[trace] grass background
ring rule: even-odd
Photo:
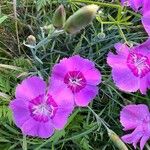
[[[14,124],[12,120],[12,115],[8,107],[9,103],[14,97],[15,86],[26,77],[30,75],[38,75],[47,80],[50,74],[52,66],[62,58],[72,56],[70,55],[78,54],[95,62],[96,66],[102,73],[102,82],[99,86],[99,94],[93,101],[90,106],[98,115],[106,121],[114,132],[120,136],[124,134],[121,126],[119,122],[119,114],[122,106],[132,103],[142,103],[150,105],[149,97],[150,95],[150,91],[145,97],[138,92],[133,94],[119,91],[112,81],[110,69],[106,62],[107,55],[109,51],[114,51],[114,44],[118,42],[126,42],[131,46],[144,41],[148,38],[140,22],[140,15],[127,8],[121,8],[119,0],[97,0],[93,1],[81,0],[18,0],[15,5],[15,1],[7,0],[0,0],[0,150],[17,150],[21,149],[36,150],[85,150],[116,150],[118,149],[108,136],[105,128],[97,121],[95,117],[88,108],[76,109],[69,119],[69,122],[64,130],[58,132],[48,139],[43,139],[28,137],[23,137],[19,129]],[[47,26],[52,23],[52,17],[55,10],[60,4],[64,5],[67,13],[67,17],[84,5],[90,3],[97,3],[100,7],[100,11],[96,19],[86,28],[76,35],[71,35],[65,34],[53,37],[47,44],[45,44],[38,48],[36,55],[39,58],[40,62],[32,54],[31,50],[23,45],[23,41],[31,34],[35,36],[38,42],[42,41],[47,36],[42,34],[40,27]],[[134,149],[131,145],[127,145],[130,150]],[[149,145],[147,144],[145,149],[150,150]]]

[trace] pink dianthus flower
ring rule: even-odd
[[[120,121],[122,125],[123,126],[125,131],[130,130],[135,130],[131,133],[126,135],[125,134],[122,138],[123,141],[130,144],[134,144],[133,145],[136,150],[136,146],[139,141],[140,143],[140,149],[143,150],[145,144],[150,137],[150,125],[149,127],[150,119],[150,114],[149,110],[147,106],[143,104],[138,104],[140,105],[128,105],[123,108],[120,114]]]
[[[110,67],[111,65],[112,71],[112,76],[115,83],[118,88],[123,91],[128,92],[135,92],[139,89],[142,94],[146,94],[147,89],[150,88],[150,39],[147,40],[147,41],[140,45],[130,48],[127,45],[119,43],[115,44],[115,46],[117,54],[113,54],[112,52],[109,52],[107,59],[107,62]]]
[[[73,109],[73,103],[71,103],[70,99],[72,99],[68,96],[69,97],[64,97],[64,95],[60,90],[59,92],[55,90],[55,92],[51,90],[47,92],[46,89],[46,83],[41,79],[39,77],[33,76],[23,80],[21,84],[17,86],[15,95],[16,99],[12,100],[10,103],[10,107],[13,113],[14,121],[17,126],[21,129],[22,133],[26,135],[39,137],[43,138],[47,138],[51,136],[57,128],[59,130],[63,128],[67,122],[67,118],[68,118]],[[65,91],[66,92],[67,88]]]
[[[68,89],[69,89],[69,93],[66,93],[66,97],[68,95],[72,95],[73,97],[72,101],[78,106],[87,106],[90,101],[98,94],[98,89],[97,85],[101,82],[101,75],[99,71],[95,68],[95,64],[91,61],[83,58],[78,55],[62,59],[59,64],[54,65],[53,70],[52,68],[51,85],[52,89],[56,89],[57,88],[61,90],[63,90],[63,88]]]

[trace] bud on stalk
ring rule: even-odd
[[[29,35],[26,40],[27,44],[32,45],[36,45],[36,39],[33,35]]]
[[[64,24],[66,20],[66,13],[63,5],[60,5],[56,10],[54,14],[52,22],[53,22],[53,26],[56,28],[60,29],[63,28]]]
[[[119,150],[128,150],[128,149],[124,143],[115,132],[109,129],[108,132],[108,134],[111,140],[116,146]]]
[[[88,24],[92,22],[95,17],[97,12],[99,8],[99,6],[92,4],[93,5],[88,5],[81,8],[68,18],[65,24],[64,29],[67,32],[71,34],[74,34],[78,32],[82,29],[86,27]]]

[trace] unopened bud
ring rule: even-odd
[[[36,39],[33,35],[29,35],[27,38],[26,42],[28,43],[26,44],[32,45],[36,45]]]
[[[66,13],[63,5],[60,5],[56,10],[53,17],[53,25],[54,27],[59,29],[63,28],[64,24],[66,20]]]
[[[88,5],[83,7],[76,12],[71,16],[68,19],[65,24],[64,29],[65,31],[69,33],[74,34],[78,32],[82,29],[86,27],[88,24],[92,22],[95,17],[97,12],[99,8],[99,6],[92,4],[93,5]]]
[[[128,149],[124,143],[115,132],[109,129],[108,132],[108,134],[111,140],[116,146],[119,150],[128,150]]]
[[[55,29],[53,25],[51,23],[50,25],[42,27],[41,28],[44,32],[44,33],[48,34],[54,32]]]

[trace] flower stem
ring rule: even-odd
[[[22,145],[23,149],[23,150],[27,150],[27,144],[26,135],[23,135],[23,147]]]
[[[81,2],[80,3],[95,4],[105,7],[119,8],[121,8],[121,6],[120,5],[108,3],[98,2],[86,0],[69,0],[69,2],[73,2],[77,3]]]

